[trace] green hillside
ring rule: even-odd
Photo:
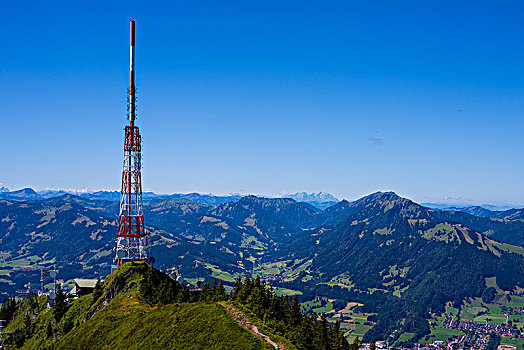
[[[225,349],[273,349],[277,346],[282,349],[348,349],[349,345],[338,328],[338,324],[327,324],[323,318],[317,320],[316,314],[309,316],[300,311],[298,301],[278,296],[258,280],[238,280],[232,295],[227,295],[221,283],[205,284],[200,291],[191,291],[166,275],[144,263],[129,263],[120,267],[95,289],[94,293],[68,302],[61,292],[57,293],[57,302],[53,308],[46,308],[44,297],[38,299],[38,308],[35,300],[29,299],[17,304],[14,309],[9,309],[9,302],[2,307],[0,316],[11,320],[6,330],[14,332],[7,340],[7,349]],[[283,335],[291,335],[289,341]],[[315,337],[314,341],[308,337]]]
[[[255,336],[236,322],[225,308],[214,302],[177,303],[160,306],[151,306],[140,292],[140,288],[146,266],[132,266],[128,264],[109,277],[98,299],[91,294],[73,301],[64,316],[57,322],[54,309],[44,309],[29,319],[29,328],[26,315],[30,315],[29,300],[21,303],[14,319],[9,325],[8,330],[16,331],[8,348],[18,348],[15,340],[20,332],[29,332],[26,342],[18,341],[22,349],[182,349],[274,349],[271,345]],[[43,309],[45,304],[41,297],[40,305]],[[155,272],[156,278],[160,275]]]
[[[202,303],[169,305],[158,308],[148,308],[123,296],[117,301],[109,309],[99,313],[91,320],[81,325],[57,341],[55,347],[59,349],[86,349],[91,347],[95,344],[99,344],[101,349],[176,349],[180,348],[189,349],[274,349],[271,345],[258,339],[236,323],[225,309],[216,303]]]

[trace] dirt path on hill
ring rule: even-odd
[[[270,344],[276,349],[281,350],[286,350],[288,349],[281,344],[278,344],[271,340],[268,336],[264,334],[259,331],[257,326],[256,326],[241,312],[237,310],[232,306],[223,302],[219,302],[218,304],[225,308],[233,317],[238,324],[245,329],[250,330],[255,333],[258,338],[265,341]]]

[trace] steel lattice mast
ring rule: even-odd
[[[128,114],[129,124],[125,128],[124,155],[119,220],[118,235],[116,243],[114,265],[117,266],[129,261],[145,261],[149,263],[152,261],[150,253],[149,238],[149,233],[145,232],[142,202],[141,169],[141,138],[138,127],[134,125],[136,114],[136,91],[134,77],[135,25],[136,19],[130,19],[130,85],[128,91]]]

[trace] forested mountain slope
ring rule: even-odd
[[[507,252],[505,246],[473,230],[455,222],[443,222],[438,212],[420,206],[393,193],[376,193],[353,203],[353,212],[332,229],[322,229],[297,239],[284,250],[290,257],[312,261],[305,274],[312,276],[307,281],[298,279],[284,284],[288,287],[314,293],[324,293],[341,299],[363,302],[368,311],[378,313],[375,326],[366,334],[366,339],[386,338],[397,330],[414,333],[416,340],[430,330],[426,319],[427,313],[443,313],[446,302],[452,302],[458,305],[467,297],[480,296],[486,287],[485,279],[495,276],[499,287],[510,292],[518,286],[524,286],[524,277],[521,272],[524,268],[523,256]],[[331,291],[317,289],[323,285],[331,285]],[[370,291],[375,298],[369,297]],[[341,285],[340,280],[347,280]]]

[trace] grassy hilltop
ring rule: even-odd
[[[26,328],[30,328],[30,333],[25,342],[18,342],[22,349],[85,349],[89,348],[106,349],[222,349],[226,348],[237,349],[272,349],[273,347],[238,325],[225,308],[214,302],[178,303],[161,306],[151,306],[147,298],[141,292],[144,276],[148,271],[161,282],[168,283],[166,276],[144,264],[126,264],[120,268],[105,281],[102,292],[98,295],[87,295],[73,301],[61,319],[57,322],[53,309],[45,309],[37,314],[27,327],[27,314],[32,314],[28,299],[22,303],[8,329],[20,332],[26,332]],[[41,298],[39,302],[41,309],[45,308],[45,302]],[[17,348],[16,344],[11,344],[9,348]]]
[[[276,295],[257,280],[238,280],[232,295],[227,295],[221,283],[206,284],[200,292],[192,292],[166,275],[144,263],[129,263],[120,267],[95,289],[94,293],[71,301],[60,303],[58,293],[56,306],[46,310],[44,297],[39,298],[37,308],[35,300],[26,300],[17,304],[9,311],[7,307],[2,307],[3,317],[12,318],[6,329],[15,332],[9,337],[7,349],[183,349],[274,349],[277,345],[281,349],[313,349],[322,348],[327,344],[329,349],[348,349],[349,345],[337,327],[317,320],[317,315],[308,316],[296,308],[297,301]],[[313,341],[300,337],[307,334],[319,339]],[[289,340],[283,336],[291,335]],[[276,309],[281,315],[275,314]]]

